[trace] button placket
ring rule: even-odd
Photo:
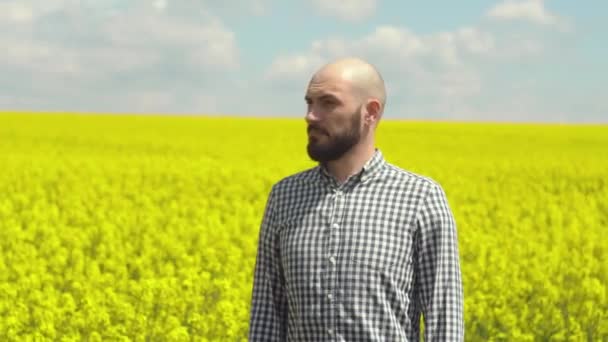
[[[327,268],[328,272],[326,294],[326,300],[331,313],[328,322],[328,333],[333,336],[335,319],[335,314],[334,310],[337,299],[334,292],[336,288],[336,278],[334,274],[337,262],[337,252],[339,244],[341,222],[340,221],[343,211],[343,195],[342,190],[334,189],[332,196],[331,194],[332,207],[328,231],[328,236],[329,240],[328,247],[328,251],[326,257]]]

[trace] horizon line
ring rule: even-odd
[[[286,115],[265,115],[214,113],[183,113],[161,112],[148,112],[144,113],[140,112],[116,111],[47,111],[25,110],[0,110],[0,115],[9,115],[13,114],[22,115],[56,115],[79,116],[97,116],[144,117],[157,117],[176,118],[183,117],[213,119],[270,120],[303,120],[303,117],[298,117]],[[604,122],[582,122],[560,121],[529,121],[521,120],[517,121],[501,120],[477,120],[455,119],[413,118],[389,118],[382,118],[381,121],[396,122],[429,123],[458,124],[485,124],[508,125],[539,125],[562,126],[608,126],[608,121]]]

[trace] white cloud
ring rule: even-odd
[[[183,1],[193,1],[199,4],[203,4],[207,8],[213,11],[217,15],[223,18],[236,18],[240,17],[247,18],[251,16],[267,16],[271,14],[273,9],[276,5],[277,0],[225,0],[221,1],[213,0],[180,0]]]
[[[250,6],[251,8],[252,14],[259,16],[266,15],[270,14],[270,5],[263,0],[251,0]]]
[[[89,107],[110,108],[120,111],[145,109],[154,110],[186,110],[185,105],[202,105],[217,106],[213,94],[224,81],[213,80],[218,73],[226,73],[226,77],[241,66],[235,34],[219,19],[198,5],[187,10],[177,8],[165,0],[150,2],[114,3],[111,7],[108,3],[92,2],[24,0],[20,2],[0,3],[0,46],[4,47],[0,59],[0,74],[7,75],[0,80],[3,95],[2,102],[5,107],[22,106],[24,97],[44,99],[30,103],[49,109],[60,106],[64,109]],[[188,86],[208,94],[205,101],[193,101],[200,95],[188,93]],[[174,15],[177,10],[195,15]],[[191,110],[200,110],[192,106]]]
[[[565,19],[551,12],[546,8],[543,0],[505,0],[492,8],[487,12],[487,16],[499,20],[521,20],[530,22],[535,24],[558,27],[564,29],[568,29],[568,24]]]
[[[377,4],[377,0],[344,0],[336,1],[316,0],[312,0],[311,3],[317,11],[321,14],[336,17],[343,20],[350,21],[358,21],[370,17],[375,11]]]
[[[167,0],[155,0],[153,4],[153,5],[157,10],[162,11],[166,9],[167,5]]]
[[[0,4],[0,24],[3,22],[15,22],[28,23],[33,22],[44,16],[69,9],[75,9],[86,5],[87,1],[83,0],[83,3],[67,0],[3,0]]]
[[[138,16],[124,15],[114,17],[103,29],[104,34],[112,41],[112,50],[131,49],[138,49],[143,53],[164,54],[172,52],[181,56],[193,66],[210,69],[233,69],[238,67],[238,49],[234,33],[225,27],[219,19],[207,15],[200,23],[184,20],[175,19],[168,16],[151,14]]]
[[[316,40],[312,42],[308,51],[303,52],[277,56],[266,71],[265,78],[274,81],[296,81],[301,82],[310,76],[318,68],[331,59],[352,54],[361,54],[374,57],[383,56],[391,58],[391,62],[398,62],[397,58],[420,56],[428,51],[428,47],[424,45],[422,39],[406,29],[389,26],[380,26],[367,35],[355,40],[348,40],[341,37],[331,37],[321,40]]]
[[[34,16],[32,8],[30,6],[20,3],[8,2],[0,3],[0,20],[18,23],[27,22],[31,22]]]
[[[447,96],[456,96],[474,94],[480,86],[480,81],[473,68],[467,64],[466,57],[494,53],[494,37],[475,28],[465,28],[450,32],[443,32],[427,35],[418,35],[405,28],[389,26],[380,26],[367,35],[353,41],[337,38],[332,38],[313,42],[309,51],[299,54],[277,56],[267,71],[267,79],[274,80],[306,81],[313,71],[329,60],[348,55],[362,56],[382,65],[388,79],[398,80],[403,76],[410,80],[414,88],[433,87],[440,83],[440,92]]]
[[[267,79],[279,89],[287,89],[293,92],[292,98],[297,98],[296,91],[303,92],[312,73],[323,64],[333,59],[351,55],[363,57],[379,67],[386,81],[388,96],[387,116],[416,117],[424,116],[446,118],[450,115],[458,115],[462,118],[480,116],[484,113],[477,104],[492,90],[492,76],[496,70],[508,66],[509,62],[542,58],[543,44],[532,37],[503,35],[477,27],[463,27],[458,29],[428,34],[418,34],[404,27],[380,26],[367,34],[355,39],[331,37],[313,42],[308,49],[299,53],[277,56],[266,72]],[[499,97],[499,101],[511,101]]]
[[[40,68],[50,70],[69,62],[82,69],[89,68],[91,60],[96,60],[95,69],[102,71],[111,71],[148,62],[159,62],[166,56],[174,54],[189,64],[190,68],[232,70],[239,67],[239,54],[235,34],[224,25],[221,20],[201,10],[195,20],[184,17],[169,16],[159,10],[168,8],[166,0],[158,0],[150,5],[136,6],[96,18],[85,12],[86,7],[78,6],[59,8],[56,1],[44,7],[45,0],[3,4],[11,11],[10,17],[14,20],[24,20],[23,18],[36,18],[31,28],[23,32],[15,30],[11,33],[7,33],[11,23],[5,18],[0,17],[0,28],[5,24],[4,33],[0,31],[0,39],[5,52],[0,57],[5,64],[18,65],[35,69]],[[57,17],[52,21],[45,21],[44,15],[53,12]],[[86,38],[79,44],[72,41],[75,35]],[[79,32],[72,31],[76,26]]]
[[[266,79],[275,81],[277,80],[290,81],[298,81],[303,76],[311,74],[314,70],[320,66],[323,61],[320,55],[313,53],[307,53],[309,54],[295,55],[289,55],[279,56],[274,60],[265,76]]]

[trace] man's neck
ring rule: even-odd
[[[353,149],[337,160],[325,163],[324,165],[332,176],[342,185],[351,176],[361,171],[363,167],[373,156],[375,149],[373,145],[363,145],[354,147]]]

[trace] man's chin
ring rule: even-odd
[[[309,143],[307,147],[307,152],[309,157],[313,160],[317,162],[326,162],[331,161],[337,159],[332,157],[329,153],[321,149],[320,149],[318,144],[310,143]]]
[[[318,153],[320,152],[316,149],[319,147],[314,144],[316,143],[310,142],[309,143],[307,146],[307,151],[308,155],[313,161],[322,162],[323,160],[323,158],[322,153]]]

